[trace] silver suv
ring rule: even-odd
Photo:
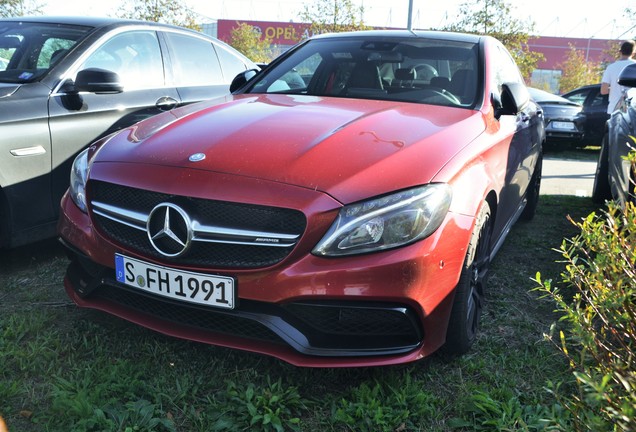
[[[55,235],[60,200],[68,186],[71,163],[76,155],[92,141],[153,115],[182,105],[229,94],[229,83],[241,71],[258,68],[255,64],[227,45],[205,34],[177,27],[154,23],[106,18],[39,18],[0,19],[0,247],[13,247]]]

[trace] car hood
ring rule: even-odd
[[[230,96],[216,101],[193,105],[151,118],[132,127],[115,137],[97,153],[94,163],[111,162],[173,166],[224,173],[293,185],[325,192],[344,203],[404,188],[430,182],[438,171],[459,151],[485,129],[483,115],[477,111],[420,104],[290,95],[269,95]]]

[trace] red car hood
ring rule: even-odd
[[[244,95],[186,107],[151,118],[132,127],[102,148],[94,162],[114,162],[176,166],[231,174],[293,185],[325,192],[345,203],[431,181],[439,170],[462,148],[484,130],[485,123],[479,111],[419,104],[289,95]],[[197,153],[205,154],[205,160],[190,162],[188,157]]]

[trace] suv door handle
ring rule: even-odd
[[[156,108],[160,110],[161,111],[167,111],[171,110],[177,106],[178,105],[178,101],[171,97],[165,96],[158,99],[155,104]]]

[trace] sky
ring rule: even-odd
[[[636,16],[627,17],[625,11],[628,7],[636,11],[636,0],[598,0],[594,1],[566,0],[506,0],[513,7],[513,13],[518,19],[535,22],[535,35],[548,36],[607,39],[622,39],[634,37],[636,33]],[[375,26],[407,27],[409,3],[413,4],[412,23],[415,29],[439,28],[457,16],[460,4],[466,0],[353,0],[354,3],[365,7],[364,24]],[[235,19],[268,21],[299,22],[299,14],[307,0],[183,0],[190,8],[200,16],[202,22],[209,22],[218,19]],[[125,0],[42,0],[46,5],[44,12],[48,15],[114,16],[118,8]]]

